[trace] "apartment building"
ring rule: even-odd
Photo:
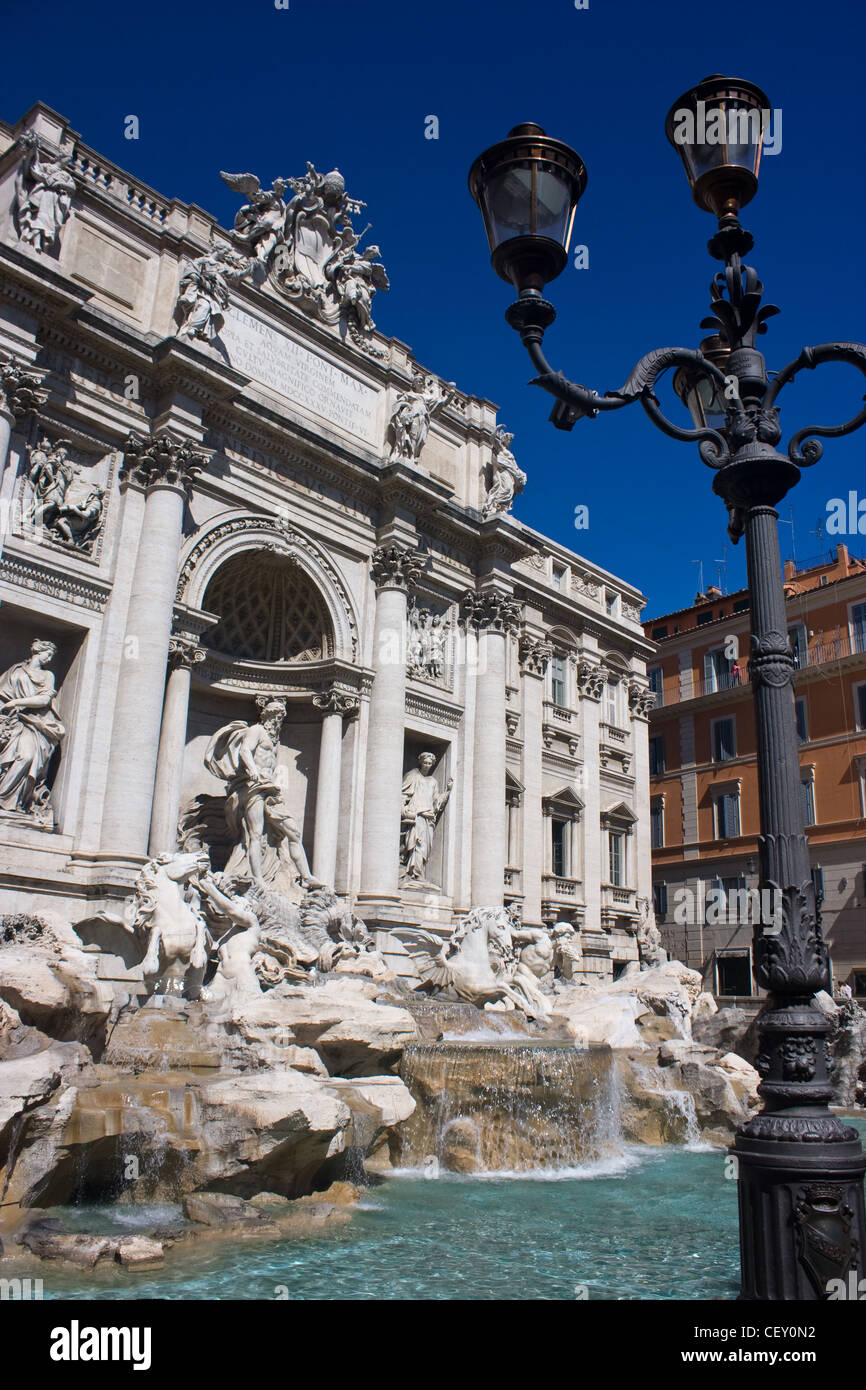
[[[757,901],[759,820],[755,721],[749,677],[750,615],[747,589],[727,595],[711,587],[688,608],[647,621],[644,631],[658,646],[658,656],[647,672],[656,700],[649,731],[652,858],[655,913],[668,950],[704,975],[705,987],[724,997],[757,994],[752,957],[752,927]],[[835,984],[849,983],[857,996],[866,994],[866,561],[853,558],[843,543],[800,566],[789,560],[784,567],[789,636],[796,666],[795,695],[803,803],[814,883],[822,899],[823,928],[830,947]]]

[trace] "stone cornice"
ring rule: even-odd
[[[103,611],[111,590],[111,585],[94,578],[85,578],[45,562],[29,559],[14,553],[7,547],[0,560],[0,580],[25,589],[61,600],[70,604],[99,612]]]
[[[410,686],[406,690],[405,705],[405,712],[448,727],[458,727],[463,717],[463,707],[433,696],[426,692],[422,693]]]

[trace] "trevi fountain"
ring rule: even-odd
[[[357,201],[336,169],[273,180],[223,173],[241,204],[230,232],[198,206],[168,201],[83,144],[64,118],[40,102],[12,126],[0,123],[0,496],[4,531],[0,571],[0,1280],[38,1279],[48,1298],[575,1298],[727,1298],[736,1295],[735,1183],[727,1180],[725,1147],[759,1103],[753,1026],[741,1011],[719,1010],[696,973],[666,956],[652,909],[647,721],[651,704],[639,590],[514,519],[513,501],[529,482],[493,405],[424,370],[404,344],[377,331],[371,307],[390,284],[377,245],[361,251]],[[839,1103],[862,1101],[862,1014],[824,999],[834,1019]]]

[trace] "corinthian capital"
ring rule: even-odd
[[[169,648],[169,668],[172,670],[185,667],[189,669],[205,660],[206,656],[205,648],[199,647],[195,638],[181,634],[175,634],[170,637]]]
[[[0,411],[4,411],[16,416],[37,410],[46,400],[49,393],[41,384],[44,378],[44,373],[36,372],[17,364],[12,358],[0,358]]]
[[[147,488],[157,484],[180,487],[190,496],[196,474],[203,470],[207,462],[207,455],[193,447],[189,441],[179,441],[166,434],[142,437],[130,432],[124,448],[124,460],[120,475],[120,482],[130,481]]]
[[[470,590],[464,594],[461,607],[463,621],[474,626],[478,631],[485,630],[502,633],[514,632],[518,628],[521,617],[521,605],[509,595],[496,590],[488,590],[479,592]]]
[[[519,657],[523,672],[541,677],[545,674],[553,652],[552,644],[524,631],[519,638]]]
[[[415,585],[424,565],[424,557],[421,552],[408,546],[396,543],[376,547],[371,562],[373,576],[377,589],[394,588],[409,590]]]
[[[323,687],[321,691],[313,695],[313,704],[326,714],[354,715],[359,710],[359,698],[356,692],[347,688],[341,688],[336,683]]]

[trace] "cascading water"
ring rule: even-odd
[[[443,1169],[461,1172],[510,1172],[570,1168],[621,1154],[619,1079],[609,1049],[580,1050],[569,1044],[527,1041],[469,1042],[462,1040],[411,1044],[404,1052],[400,1073],[417,1102],[416,1112],[402,1128],[401,1165],[435,1170],[432,1159]]]

